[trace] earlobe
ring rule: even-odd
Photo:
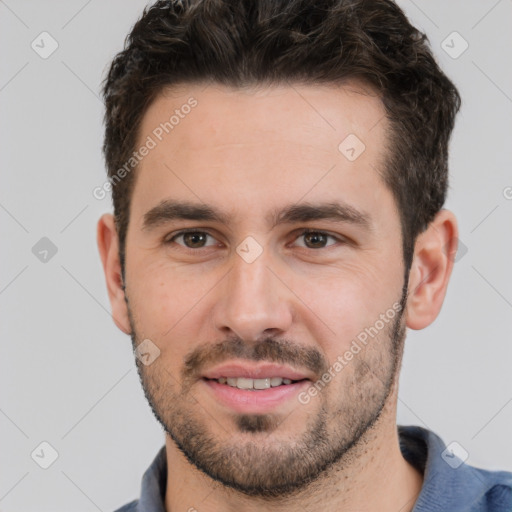
[[[115,225],[114,217],[110,214],[104,214],[99,220],[97,226],[97,243],[104,271],[108,294],[111,305],[113,319],[118,328],[128,335],[131,331],[121,273],[121,267],[119,257],[119,245],[117,231]]]
[[[436,216],[425,231],[418,236],[415,246],[414,256],[409,277],[409,293],[406,312],[407,326],[416,330],[425,328],[435,320],[442,306],[453,267],[458,241],[458,231],[456,218],[452,212],[442,209]]]

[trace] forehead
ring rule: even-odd
[[[158,95],[145,114],[141,126],[141,134],[153,133],[162,124],[171,121],[172,129],[161,134],[163,138],[175,140],[178,152],[182,145],[194,149],[231,143],[258,144],[258,135],[277,134],[276,145],[285,140],[303,145],[309,142],[316,147],[328,150],[337,149],[337,143],[351,131],[370,144],[377,142],[383,130],[372,130],[381,122],[385,123],[385,110],[380,97],[373,89],[358,82],[348,82],[344,85],[296,84],[273,86],[254,86],[242,88],[225,87],[219,84],[202,85],[196,84],[182,84],[166,89]],[[194,130],[187,130],[186,125],[194,122]],[[188,107],[192,103],[197,103],[193,108]],[[194,120],[185,122],[188,117]]]
[[[144,115],[139,132],[138,148],[151,139],[153,147],[138,164],[134,203],[142,202],[146,209],[169,197],[195,200],[218,206],[220,210],[236,212],[240,208],[256,207],[250,211],[267,218],[269,209],[304,198],[314,202],[321,198],[327,201],[342,199],[347,203],[364,195],[369,206],[386,193],[378,172],[385,160],[387,120],[381,99],[372,89],[353,82],[342,86],[301,84],[236,89],[219,85],[186,84],[167,89],[156,98]],[[133,204],[139,216],[144,214],[143,207]]]

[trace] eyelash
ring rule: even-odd
[[[317,234],[335,240],[339,244],[347,245],[347,241],[341,238],[335,236],[323,231],[309,228],[304,228],[301,232],[297,234],[295,240],[299,238],[308,234]],[[170,238],[164,238],[164,244],[167,245],[174,243],[174,240],[180,236],[189,233],[197,233],[206,234],[214,239],[215,237],[206,231],[201,231],[203,230],[192,228],[188,228],[180,231],[176,233]],[[208,247],[203,247],[195,249],[179,244],[182,249],[192,252],[197,252],[203,249],[208,249]],[[322,249],[328,249],[333,247],[337,244],[332,244],[332,245],[315,249],[310,248],[306,247],[300,247],[303,249],[309,249],[313,251],[318,251]]]

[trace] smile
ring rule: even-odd
[[[243,377],[221,377],[217,379],[211,379],[216,381],[220,384],[222,384],[236,388],[246,390],[263,390],[284,385],[289,385],[295,382],[299,382],[297,379],[296,381],[286,378],[279,377],[265,378],[260,378],[256,379]]]

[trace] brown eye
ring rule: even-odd
[[[336,237],[327,233],[320,231],[306,230],[299,234],[298,239],[304,239],[305,245],[300,246],[310,249],[321,249],[329,247],[336,244],[336,242],[343,243],[343,240]],[[335,241],[335,243],[327,244],[329,238]]]
[[[327,238],[324,234],[318,233],[313,233],[308,233],[304,235],[304,239],[306,243],[306,245],[313,245],[313,248],[317,248],[319,246],[324,247],[327,240]]]
[[[187,246],[193,248],[202,247],[204,244],[207,236],[209,236],[204,233],[198,232],[193,232],[189,233],[185,233],[183,236],[183,240]]]
[[[214,240],[212,236],[205,232],[201,231],[183,231],[176,234],[169,239],[164,243],[170,244],[181,238],[183,241],[183,243],[177,242],[178,244],[190,249],[199,249],[207,246],[206,242],[208,237],[212,238]],[[208,245],[214,245],[213,243]]]

